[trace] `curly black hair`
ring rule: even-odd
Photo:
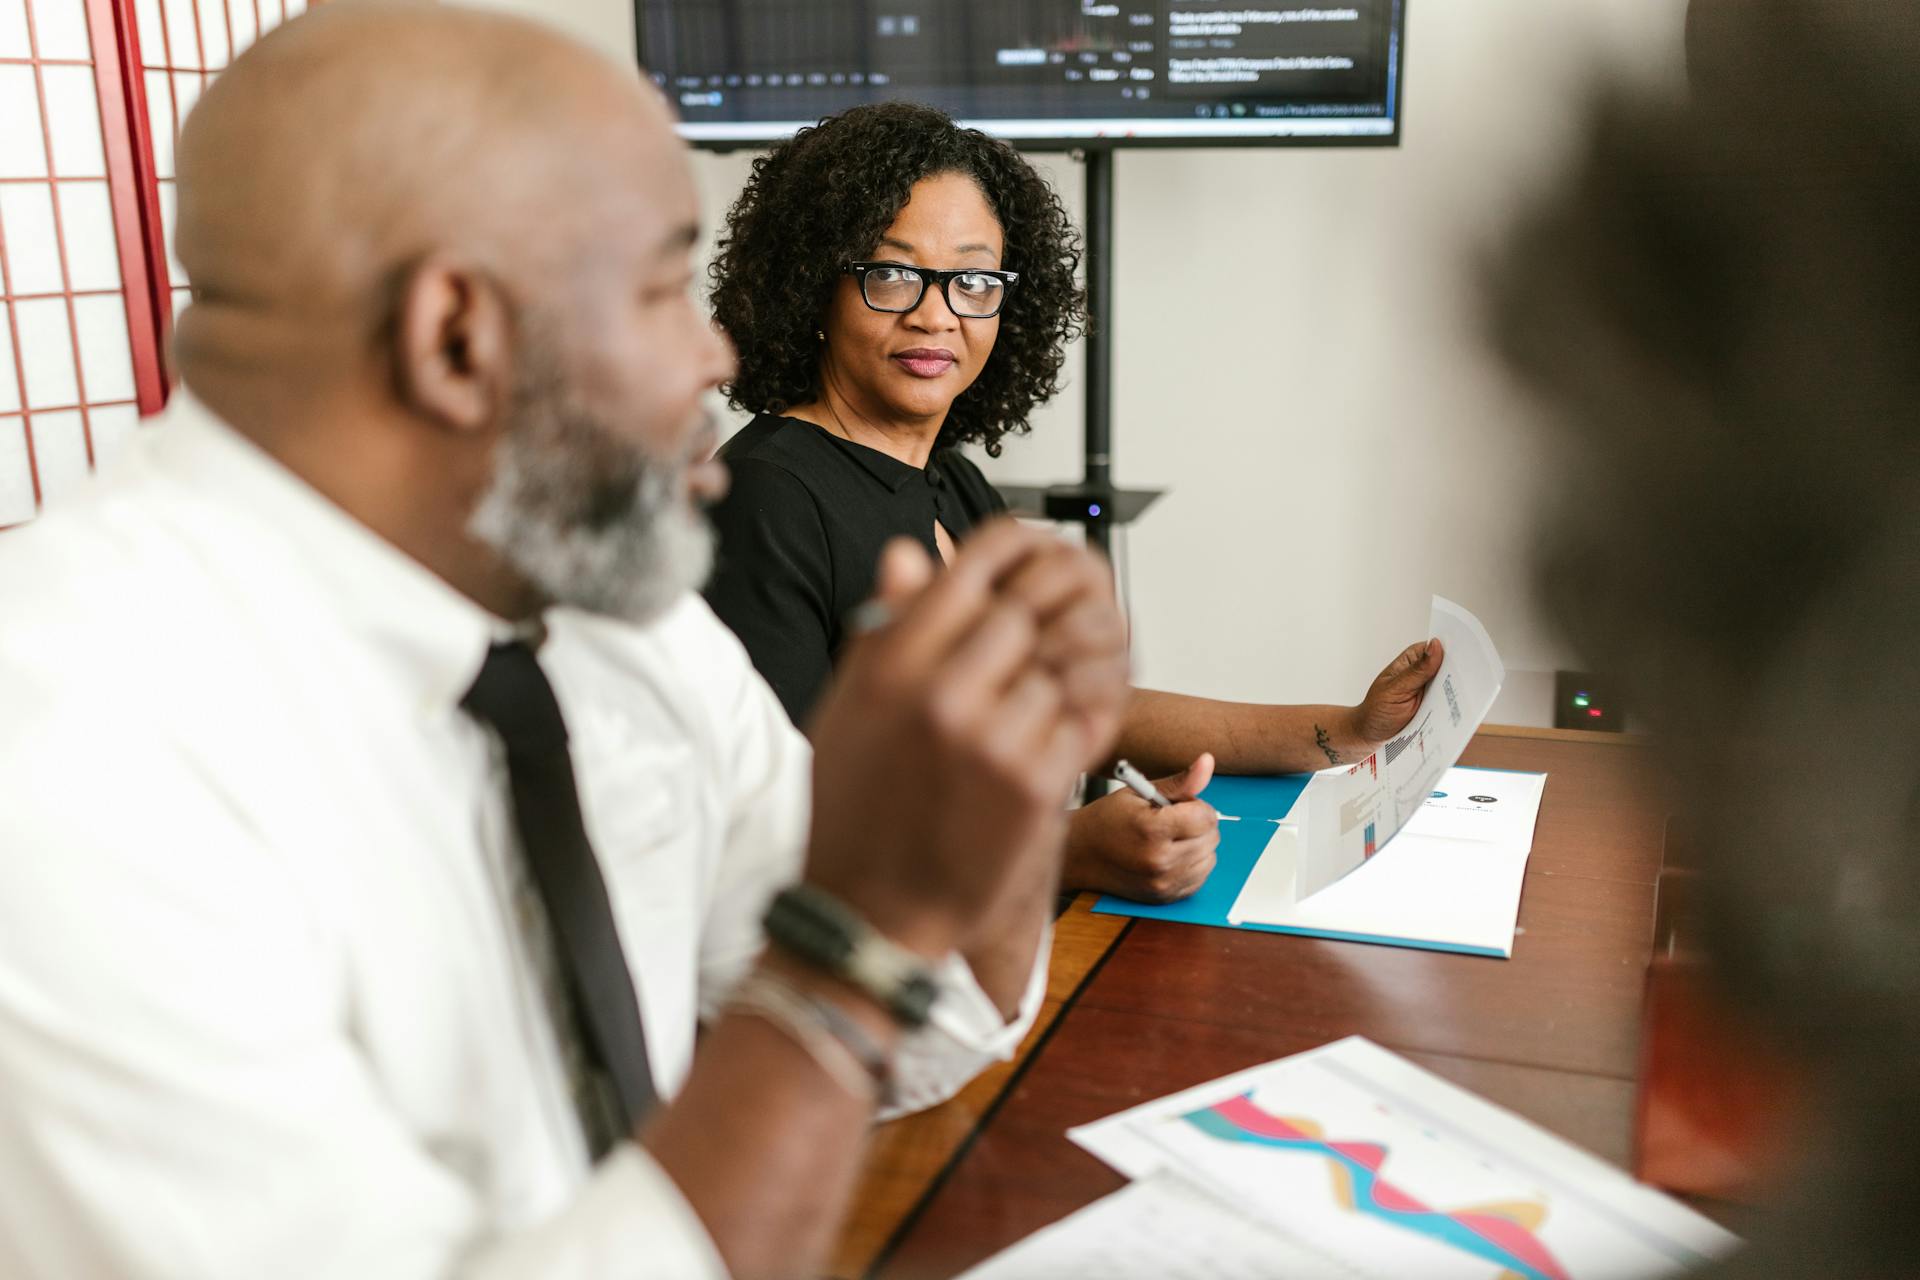
[[[1017,151],[977,130],[960,128],[942,111],[901,101],[856,107],[826,119],[755,160],[751,179],[729,213],[710,272],[715,319],[739,350],[739,373],[723,390],[736,410],[778,413],[816,398],[820,390],[816,334],[847,262],[869,258],[921,179],[948,173],[966,174],[980,185],[1005,234],[1004,268],[1021,276],[1005,303],[998,341],[979,377],[954,403],[935,447],[977,442],[998,457],[1004,436],[1028,432],[1030,413],[1058,392],[1066,344],[1083,331],[1085,295],[1076,278],[1081,255],[1079,235],[1052,187]]]

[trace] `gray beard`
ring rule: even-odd
[[[662,462],[623,442],[590,414],[568,405],[550,384],[516,393],[513,418],[497,447],[495,478],[469,518],[468,533],[500,555],[553,603],[636,623],[652,620],[706,581],[714,557],[713,529],[685,495],[686,459]]]

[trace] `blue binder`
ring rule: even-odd
[[[1217,776],[1201,796],[1220,813],[1238,820],[1221,822],[1216,866],[1201,889],[1189,898],[1167,905],[1148,905],[1104,894],[1092,909],[1097,913],[1393,946],[1504,959],[1496,950],[1394,936],[1372,935],[1250,922],[1231,924],[1227,917],[1273,833],[1273,824],[1285,818],[1304,790],[1311,774],[1295,774],[1264,777]]]

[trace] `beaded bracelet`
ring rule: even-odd
[[[891,1095],[892,1067],[888,1055],[863,1027],[828,1000],[815,995],[774,974],[760,970],[743,980],[725,1003],[724,1010],[755,1015],[781,1029],[813,1058],[818,1065],[852,1094],[870,1101],[881,1102]]]

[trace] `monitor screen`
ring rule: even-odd
[[[845,107],[897,97],[925,102],[998,136],[1029,144],[1077,145],[1097,140],[1126,144],[1317,143],[1390,145],[1398,142],[1404,0],[1360,0],[1314,7],[1263,0],[635,0],[641,61],[680,111],[682,136],[700,145],[740,145],[775,140]]]

